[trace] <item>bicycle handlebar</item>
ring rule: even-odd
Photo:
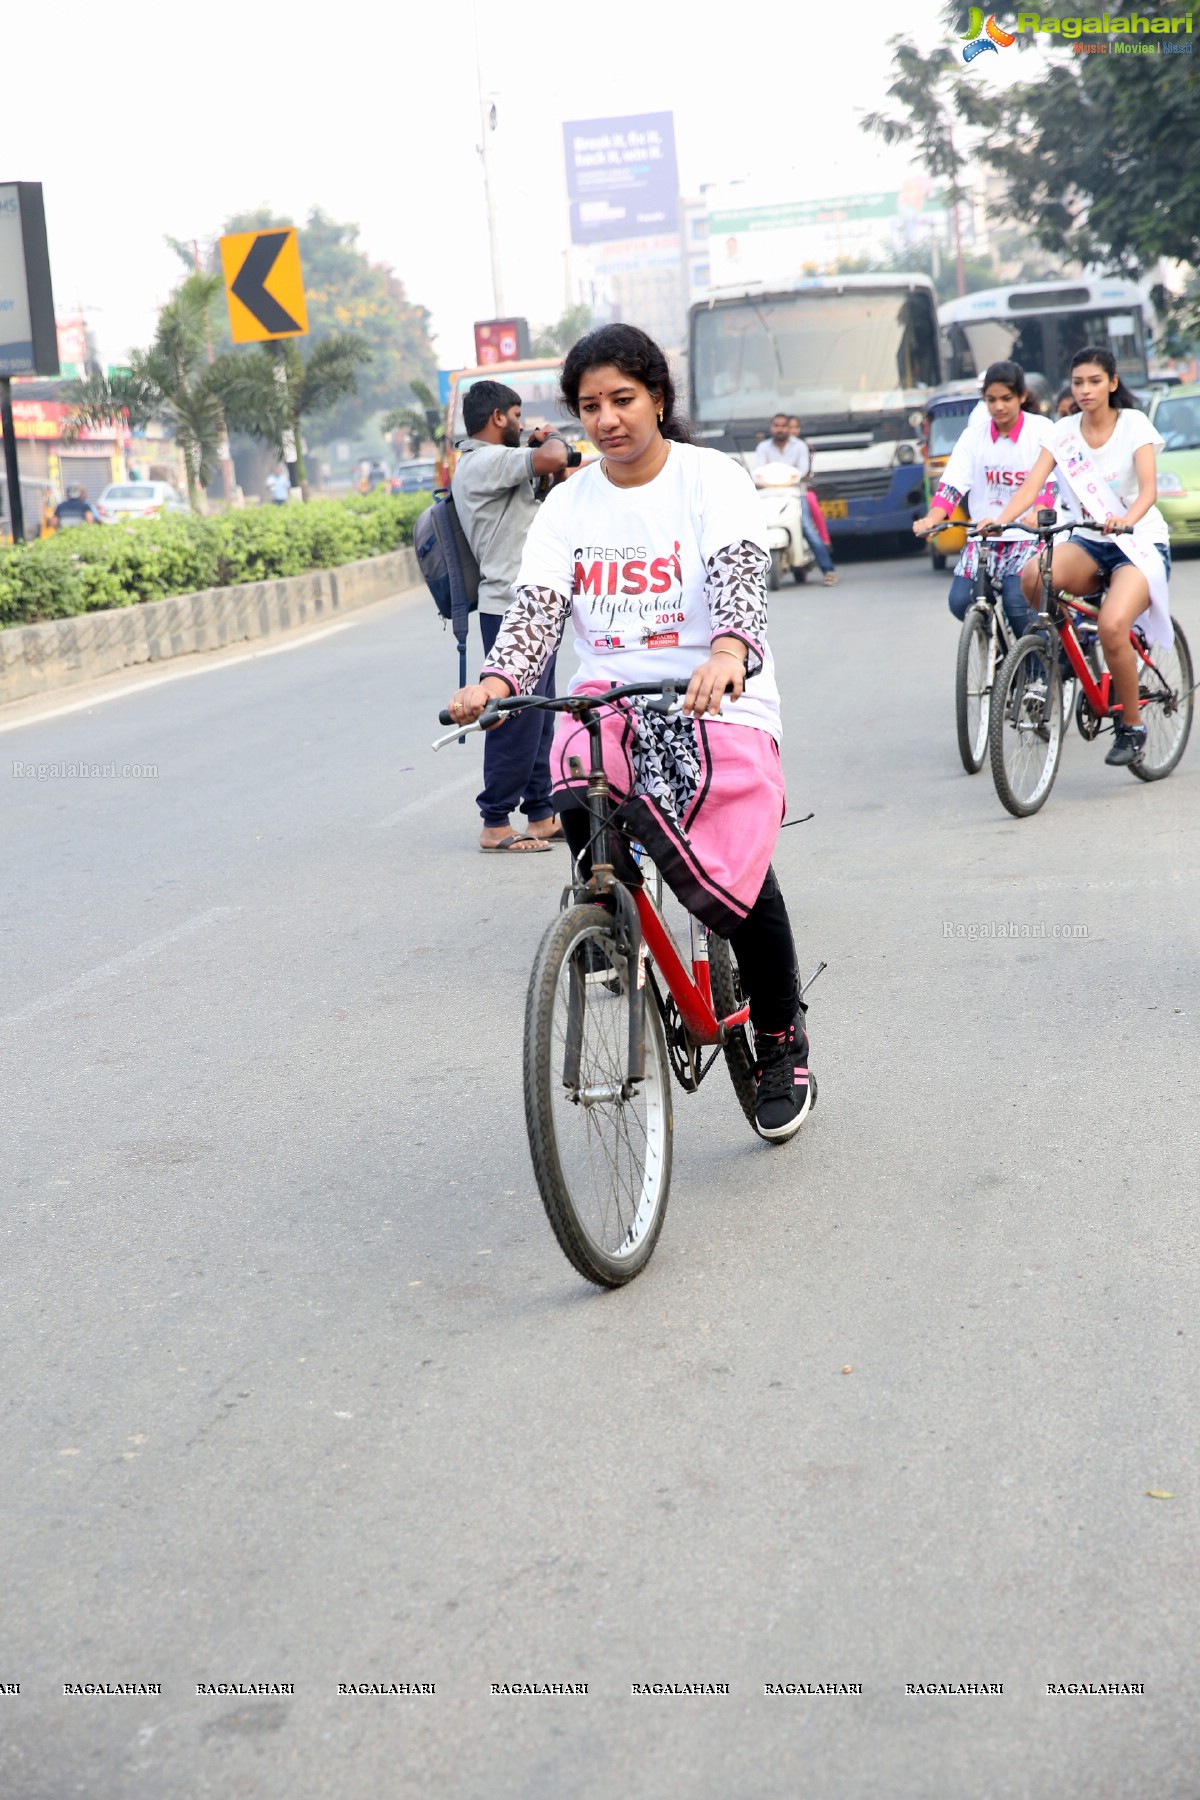
[[[590,707],[607,706],[629,697],[654,695],[660,703],[651,709],[667,714],[687,689],[687,680],[665,680],[657,682],[633,683],[614,687],[600,694],[567,695],[560,698],[541,695],[526,696],[516,695],[490,700],[476,721],[458,726],[445,737],[434,741],[434,750],[472,731],[491,729],[511,712],[532,708],[565,711],[583,711]],[[454,725],[449,709],[439,711],[439,722],[444,725]]]
[[[966,534],[968,538],[984,541],[998,537],[1002,531],[1018,530],[1047,542],[1057,535],[1075,530],[1081,524],[1077,519],[1068,521],[1028,526],[1018,521],[1013,521],[986,531],[979,525],[969,525]]]

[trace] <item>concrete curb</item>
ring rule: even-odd
[[[216,589],[0,631],[0,704],[83,683],[125,668],[269,636],[376,602],[418,584],[421,578],[413,550],[405,546],[395,552],[327,570],[277,580]]]

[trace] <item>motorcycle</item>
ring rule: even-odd
[[[790,572],[795,583],[803,583],[816,560],[803,532],[804,510],[807,504],[806,483],[797,469],[783,463],[767,463],[752,470],[754,482],[761,495],[766,517],[766,539],[771,557],[771,568],[768,580],[769,590],[777,590],[784,575]]]

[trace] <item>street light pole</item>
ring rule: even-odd
[[[496,109],[493,102],[489,102],[484,90],[479,35],[478,0],[473,7],[474,34],[481,135],[479,153],[482,161],[485,203],[487,214],[494,309],[493,317],[503,317],[504,305],[498,228],[493,199],[493,186],[490,153],[490,139],[496,128]]]

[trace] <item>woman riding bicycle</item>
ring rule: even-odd
[[[923,537],[950,518],[959,502],[965,500],[970,517],[978,519],[1004,503],[1006,496],[1025,482],[1039,453],[1050,445],[1051,428],[1027,390],[1024,372],[1014,361],[992,363],[984,376],[983,397],[990,420],[980,421],[972,414],[950,457],[926,515],[914,522],[913,533]],[[1036,540],[1014,532],[996,551],[995,570],[1009,624],[1018,639],[1028,628],[1032,612],[1021,586],[1021,568],[1037,552]],[[960,555],[949,590],[948,605],[955,618],[963,621],[974,598],[979,549],[978,539],[968,539]],[[1053,504],[1053,496],[1045,495],[1044,504]]]
[[[981,526],[999,528],[1011,523],[1032,504],[1057,463],[1060,494],[1069,516],[1080,522],[1053,553],[1052,577],[1055,587],[1077,596],[1088,595],[1107,577],[1109,586],[1100,607],[1098,631],[1122,713],[1106,763],[1123,767],[1138,762],[1145,753],[1146,732],[1140,718],[1138,658],[1129,637],[1135,621],[1144,614],[1143,629],[1149,643],[1171,647],[1173,636],[1166,592],[1171,563],[1166,523],[1156,505],[1156,454],[1165,443],[1120,379],[1112,352],[1102,347],[1085,347],[1072,358],[1071,388],[1080,412],[1054,422],[1049,446],[1040,453],[1025,483],[995,518],[981,521]],[[1039,581],[1037,566],[1030,561],[1021,577],[1026,600],[1036,603]]]
[[[569,684],[570,693],[601,694],[612,685],[648,680],[688,681],[681,712],[667,718],[631,700],[603,715],[604,763],[626,829],[648,849],[669,885],[693,914],[731,943],[758,1044],[756,1125],[763,1136],[780,1142],[798,1130],[814,1099],[792,929],[770,861],[786,805],[779,753],[779,697],[765,636],[769,556],[763,542],[758,498],[746,471],[720,452],[695,446],[675,409],[675,389],[663,351],[639,328],[618,323],[591,331],[567,353],[561,383],[566,402],[602,455],[549,494],[528,534],[515,594],[479,683],[458,690],[448,708],[454,722],[476,720],[490,698],[531,692],[570,620],[580,666]],[[577,720],[560,715],[551,760],[554,797],[573,854],[586,860],[589,831],[579,753],[587,744]]]

